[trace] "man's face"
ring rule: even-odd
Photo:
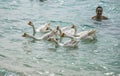
[[[96,12],[98,16],[101,16],[102,14],[102,9],[100,8],[98,8]]]

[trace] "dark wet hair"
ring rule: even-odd
[[[99,5],[96,9],[96,12],[98,8],[101,8],[103,12],[103,8],[100,6]]]

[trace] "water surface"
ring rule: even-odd
[[[119,0],[99,0],[101,1],[95,0],[49,0],[42,2],[38,0],[0,0],[0,44],[1,42],[0,49],[0,76],[120,76],[120,21],[120,5]],[[97,39],[96,41],[86,42],[81,42],[78,44],[78,48],[67,48],[59,47],[55,49],[53,44],[44,41],[36,42],[32,42],[27,39],[21,37],[21,35],[25,32],[32,34],[32,29],[26,24],[30,21],[34,21],[33,22],[36,26],[36,28],[47,22],[51,22],[51,26],[54,27],[57,25],[66,26],[70,26],[73,24],[77,25],[79,31],[94,29],[98,30],[97,31],[96,36],[97,34]],[[103,15],[108,16],[109,20],[102,21],[100,22],[91,20],[91,16],[95,15],[95,10],[98,5],[102,6],[104,10]]]

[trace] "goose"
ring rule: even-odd
[[[50,37],[57,36],[57,32],[59,31],[55,30],[52,30],[52,31],[45,34],[38,39],[37,39],[34,37],[36,33],[34,25],[30,20],[28,24],[28,25],[32,26],[33,30],[33,36],[30,35],[25,33],[21,36],[25,37],[32,38],[35,40],[46,40]]]
[[[68,35],[74,36],[76,34],[77,30],[76,25],[73,24],[71,28],[67,30],[64,31],[64,33],[66,33]]]
[[[76,32],[75,37],[80,37],[81,40],[87,40],[85,39],[90,40],[94,40],[96,37],[96,29],[91,29],[93,30],[83,31],[79,33],[77,33]]]
[[[73,39],[74,38],[78,40],[94,40],[96,37],[96,29],[89,30],[87,31],[83,31],[79,33],[77,33],[77,29],[75,25],[73,24],[71,28],[73,28],[73,29],[62,31],[58,25],[56,29],[59,30],[61,36],[62,33],[67,36],[64,37],[68,37]]]
[[[60,32],[60,34],[64,33],[69,36],[74,36],[76,34],[77,30],[75,25],[72,25],[71,29],[65,29],[67,28],[63,29],[61,29],[58,25],[56,29]]]
[[[76,34],[75,36],[71,36],[64,33],[61,34],[61,37],[65,37],[77,40],[94,40],[96,37],[96,30],[94,29],[92,30],[87,31],[83,31],[81,32]]]
[[[75,36],[76,37],[76,39],[80,39],[80,40],[94,40],[96,38],[96,29],[88,30],[88,31],[82,31],[83,32],[77,33],[77,29],[75,25],[72,26],[71,28],[73,28],[74,30],[70,32],[68,34],[65,33],[66,35],[68,35],[68,36]],[[72,33],[72,35],[69,34]],[[73,32],[73,33],[72,33]]]
[[[32,26],[33,30],[33,34],[34,36],[36,32],[46,33],[52,31],[52,29],[50,27],[50,23],[47,23],[40,27],[35,30],[35,27],[31,21],[29,21],[28,25]]]
[[[60,46],[65,47],[73,47],[73,48],[77,47],[77,46],[79,42],[80,41],[72,39],[66,42],[62,43],[58,41],[58,39],[53,38],[55,39],[48,38],[48,42],[49,41],[51,40],[57,44],[55,45],[56,47]]]
[[[56,30],[54,30],[50,32],[45,34],[41,37],[42,39],[46,40],[50,37],[57,37],[57,32],[59,31]]]
[[[51,30],[51,31],[43,35],[41,38],[42,39],[46,40],[48,38],[53,36],[57,36],[57,34],[58,30],[54,29],[56,30]],[[33,30],[33,36],[34,36],[36,32],[35,29],[35,28],[32,22],[31,21],[27,24],[31,26],[32,26]]]
[[[47,23],[42,26],[36,29],[36,32],[40,32],[45,33],[52,31],[52,29],[50,27],[50,23]]]
[[[68,30],[62,31],[58,25],[56,29],[59,30],[60,34],[64,33],[66,36],[64,37],[68,37],[73,39],[73,38],[80,40],[94,40],[96,37],[96,29],[89,30],[87,31],[83,31],[79,33],[77,33],[77,29],[75,25],[73,24],[71,28],[74,28],[72,30]],[[74,36],[75,36],[76,37],[74,37]]]
[[[77,27],[74,25],[71,27],[74,28],[74,35],[72,36],[79,37],[80,37],[81,40],[94,40],[96,37],[96,29],[95,29],[84,31],[77,33]]]

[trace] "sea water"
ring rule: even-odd
[[[0,0],[0,76],[120,76],[120,9],[120,5],[119,0],[48,0],[41,2],[38,0]],[[65,26],[69,27],[73,24],[77,26],[77,28],[78,32],[86,30],[96,29],[96,35],[97,37],[95,41],[86,42],[82,41],[79,43],[77,48],[66,48],[62,47],[54,48],[54,44],[45,41],[31,42],[31,41],[27,39],[22,37],[22,34],[25,32],[32,35],[32,28],[26,24],[30,21],[31,21],[33,22],[36,28],[41,26],[45,23],[50,22],[53,29],[56,25],[60,25],[60,27],[64,27]],[[108,20],[100,21],[95,21],[90,18],[95,15],[95,11],[97,6],[99,6],[99,5],[103,7],[103,15],[107,16],[109,18]],[[40,35],[36,34],[38,35],[36,36],[42,36]]]

